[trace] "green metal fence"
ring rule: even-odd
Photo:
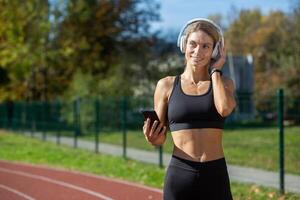
[[[58,101],[50,102],[6,102],[0,103],[0,127],[2,128],[15,130],[49,132],[60,132],[64,135],[71,135],[82,136],[91,134],[97,132],[112,132],[119,131],[123,132],[127,130],[141,130],[143,119],[140,110],[144,108],[152,108],[152,97],[148,98],[134,98],[124,97],[119,99],[108,98],[102,99],[84,99],[78,98],[72,102],[62,102]],[[225,124],[229,126],[245,122],[255,122],[263,124],[277,124],[277,98],[276,94],[266,96],[262,98],[256,98],[249,94],[238,94],[237,99],[238,105],[232,114],[226,120]],[[295,124],[300,124],[300,100],[285,97],[286,103],[284,109],[284,119],[286,123]]]
[[[24,131],[39,132],[64,136],[77,137],[92,137],[97,139],[97,134],[120,134],[115,139],[117,144],[122,145],[126,145],[127,134],[137,134],[141,135],[143,120],[140,110],[147,108],[153,108],[152,97],[146,98],[141,98],[124,97],[117,99],[113,98],[93,99],[88,99],[78,98],[73,101],[67,102],[56,101],[52,102],[6,102],[0,103],[0,128]],[[246,93],[237,95],[237,106],[233,113],[226,119],[225,126],[232,126],[244,124],[269,125],[277,125],[277,103],[278,101],[276,93],[271,95],[266,95],[263,97],[256,97]],[[285,101],[283,117],[285,124],[299,124],[300,120],[300,100],[291,98],[286,96]]]
[[[140,130],[143,123],[142,116],[140,110],[144,108],[152,108],[152,97],[148,98],[134,98],[125,97],[118,99],[109,98],[103,99],[83,99],[79,98],[71,102],[62,102],[58,101],[50,102],[6,102],[0,103],[0,127],[16,130],[45,131],[58,131],[71,134],[75,132],[77,136],[86,135],[91,133],[100,131],[109,132],[127,130]],[[235,110],[226,120],[226,125],[235,124],[245,122],[258,122],[262,124],[277,124],[277,98],[276,94],[271,95],[267,95],[262,98],[256,98],[249,94],[238,94],[237,99],[238,105]],[[284,117],[285,123],[299,124],[300,120],[300,100],[285,97]]]

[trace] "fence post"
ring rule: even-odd
[[[159,167],[162,168],[163,166],[163,145],[161,145],[157,148],[159,148]]]
[[[31,137],[34,137],[34,134],[36,130],[36,106],[34,102],[31,102],[31,104],[32,108],[31,106],[32,111],[31,116],[32,116],[31,121],[31,131],[30,133]]]
[[[6,102],[7,103],[3,105],[5,105],[6,112],[5,119],[5,127],[8,129],[12,129],[12,126],[14,118],[13,113],[14,115],[14,102],[10,100]]]
[[[96,114],[95,118],[96,116],[95,123],[95,152],[98,153],[99,151],[99,139],[100,123],[100,103],[98,99],[96,99],[95,104],[95,110]]]
[[[23,102],[21,104],[21,126],[20,124],[21,131],[20,129],[21,134],[24,134],[24,132],[26,129],[26,113],[27,107],[26,109],[27,104]]]
[[[41,105],[42,107],[42,120],[41,124],[42,136],[42,140],[45,141],[46,141],[46,127],[47,129],[46,124],[46,102],[44,101],[43,100]]]
[[[122,110],[121,108],[122,112],[122,125],[123,141],[123,157],[126,158],[127,156],[127,151],[126,153],[127,147],[127,126],[126,128],[127,122],[127,117],[126,119],[127,111],[127,101],[126,97],[123,97],[121,102]]]
[[[284,118],[283,119],[284,111],[284,93],[283,89],[279,89],[277,92],[277,97],[278,107],[277,105],[278,119],[279,137],[279,164],[280,170],[279,170],[280,188],[280,193],[283,194],[285,193],[284,184],[284,126],[283,122]]]
[[[60,129],[60,125],[61,113],[60,115],[61,110],[60,101],[56,101],[58,102],[54,104],[55,108],[55,110],[56,110],[58,114],[57,118],[58,120],[56,124],[56,129],[57,127],[56,132],[56,144],[59,145],[60,145],[60,135],[61,137]]]
[[[74,102],[73,107],[74,105],[74,148],[77,148],[77,138],[80,133],[80,99],[81,98],[77,97]]]

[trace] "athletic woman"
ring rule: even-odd
[[[174,144],[172,157],[165,176],[164,191],[163,195],[165,200],[192,200],[196,199],[211,200],[228,200],[232,199],[230,188],[230,183],[222,145],[222,136],[225,118],[232,112],[236,105],[234,94],[234,85],[231,79],[222,75],[222,68],[225,62],[226,56],[226,51],[222,31],[219,26],[210,20],[202,18],[197,18],[188,22],[182,29],[178,38],[178,45],[180,49],[185,55],[185,67],[182,73],[176,76],[168,76],[158,81],[155,91],[154,98],[154,108],[159,118],[160,122],[156,121],[150,127],[150,118],[144,122],[143,130],[146,140],[153,145],[158,146],[163,144],[166,140],[167,126],[169,126]]]

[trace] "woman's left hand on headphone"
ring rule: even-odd
[[[225,45],[222,47],[220,47],[219,52],[220,52],[220,56],[218,60],[217,61],[213,63],[213,67],[221,70],[223,66],[226,61],[226,50]]]

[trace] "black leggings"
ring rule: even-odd
[[[164,191],[163,195],[165,200],[232,200],[232,197],[230,189],[230,184],[225,158],[204,162],[196,162],[184,159],[178,157],[173,155],[171,159],[170,164],[167,171],[165,179]]]

